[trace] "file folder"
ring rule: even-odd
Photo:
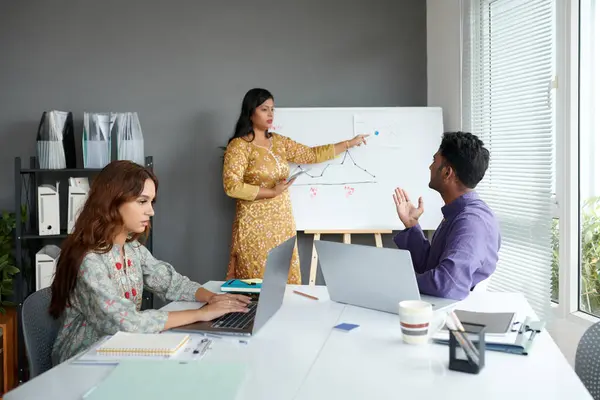
[[[38,187],[38,221],[39,235],[56,235],[60,234],[60,217],[59,194],[59,182],[54,186],[46,184]]]
[[[36,260],[36,291],[50,286],[52,282],[56,267],[56,263],[61,250],[57,245],[46,245],[36,253],[35,262]]]
[[[88,178],[69,178],[68,205],[68,219],[67,228],[69,233],[72,233],[75,223],[80,212],[87,199],[88,194],[90,187]]]

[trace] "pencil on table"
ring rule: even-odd
[[[305,293],[294,290],[293,292],[299,295],[315,300],[319,300],[320,299],[316,297]]]

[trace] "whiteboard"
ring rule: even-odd
[[[424,230],[435,230],[442,219],[441,208],[443,204],[440,194],[428,187],[430,175],[429,167],[440,144],[443,131],[442,109],[437,107],[387,107],[383,108],[277,108],[271,130],[306,145],[313,146],[339,142],[353,138],[356,134],[369,134],[366,146],[356,147],[340,154],[334,159],[324,163],[308,165],[290,164],[290,174],[302,169],[307,172],[296,179],[295,183],[289,188],[297,230],[397,230],[405,228],[397,215],[392,195],[396,187],[403,187],[416,206],[419,196],[423,196],[425,211],[419,221]]]

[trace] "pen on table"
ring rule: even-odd
[[[198,354],[203,346],[205,346],[208,339],[204,338],[205,339],[202,339],[200,343],[193,352],[194,354]]]
[[[296,290],[292,291],[296,294],[309,298],[315,300],[319,300],[319,298],[302,292]]]

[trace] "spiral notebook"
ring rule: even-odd
[[[131,354],[154,355],[171,355],[175,353],[186,344],[191,337],[187,334],[149,334],[122,332],[118,332],[105,342],[97,349],[97,354]]]

